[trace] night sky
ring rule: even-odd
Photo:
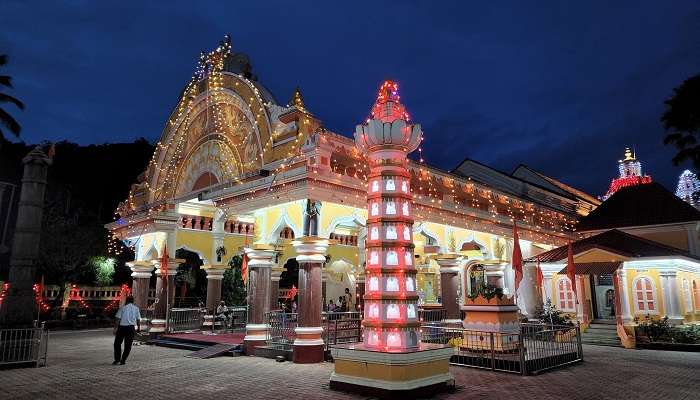
[[[27,142],[65,139],[83,144],[128,141],[142,136],[156,141],[181,90],[193,72],[200,50],[214,48],[225,33],[231,33],[234,50],[247,53],[260,80],[282,104],[287,102],[295,86],[300,85],[308,107],[330,130],[349,136],[366,116],[382,80],[391,77],[399,82],[402,99],[415,122],[422,123],[425,134],[424,156],[428,163],[450,170],[467,156],[508,173],[521,162],[596,195],[604,193],[626,146],[634,146],[646,172],[672,190],[682,169],[671,164],[674,149],[662,144],[664,133],[659,121],[664,101],[683,80],[700,72],[700,1],[493,2],[422,2],[346,1],[289,2],[263,1],[161,3],[136,1],[102,2],[75,1],[58,3],[3,0],[0,12],[0,52],[11,56],[7,71],[14,77],[14,95],[26,102],[26,112],[10,109],[23,126],[22,138]]]

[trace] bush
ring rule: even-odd
[[[661,319],[657,318],[653,318],[648,315],[643,318],[644,319],[635,318],[635,322],[637,323],[639,331],[649,338],[649,341],[655,342],[658,341],[670,341],[671,332],[671,328],[668,322],[668,316]]]
[[[574,324],[571,319],[571,317],[567,314],[558,309],[554,304],[553,306],[551,299],[547,299],[546,303],[542,306],[538,306],[535,316],[540,322],[544,324],[561,325],[573,326]]]
[[[671,329],[671,338],[674,343],[693,344],[700,343],[700,325],[689,325],[685,326],[679,327]]]

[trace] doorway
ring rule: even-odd
[[[591,291],[593,294],[592,298],[593,314],[594,319],[598,319],[611,320],[615,319],[615,297],[613,279],[613,274],[599,274],[597,275],[591,275]]]

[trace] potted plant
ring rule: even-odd
[[[226,254],[226,249],[224,246],[220,246],[216,248],[217,262],[221,263],[223,258]]]

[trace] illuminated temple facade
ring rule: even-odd
[[[247,252],[252,266],[268,265],[270,292],[270,307],[275,307],[281,273],[298,254],[293,241],[310,236],[328,240],[323,269],[324,302],[338,298],[347,287],[362,302],[367,261],[368,226],[379,227],[368,220],[368,187],[371,175],[367,155],[357,149],[350,133],[338,134],[325,128],[321,119],[306,107],[300,90],[295,90],[288,103],[279,103],[254,75],[247,56],[232,51],[227,40],[215,50],[202,56],[199,66],[167,121],[150,162],[117,211],[117,221],[107,226],[114,235],[134,247],[134,293],[144,293],[150,274],[163,274],[159,268],[165,247],[171,257],[168,264],[171,279],[180,260],[174,258],[176,250],[183,249],[196,253],[202,260],[213,290],[220,291],[221,279],[231,257]],[[463,265],[472,260],[489,260],[488,281],[502,286],[507,295],[515,289],[511,267],[513,220],[517,221],[523,257],[530,257],[567,243],[573,236],[575,222],[600,204],[596,199],[523,165],[509,175],[467,159],[450,173],[410,159],[401,179],[381,181],[383,192],[407,190],[404,197],[413,197],[409,208],[401,210],[401,202],[391,201],[397,213],[410,212],[405,223],[391,225],[389,235],[400,237],[412,249],[410,262],[415,265],[415,303],[426,306],[443,302],[438,254],[458,254]],[[469,288],[469,274],[466,270],[449,296],[464,297],[463,288]],[[214,297],[207,302],[210,308],[219,300]]]

